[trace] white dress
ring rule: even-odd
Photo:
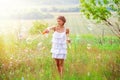
[[[62,31],[61,33],[56,31],[53,33],[52,42],[52,49],[51,47],[52,58],[59,59],[66,59],[67,50],[66,37],[66,30],[65,28],[63,33]]]

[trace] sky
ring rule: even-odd
[[[10,17],[8,16],[14,13],[18,13],[21,12],[21,9],[26,9],[37,8],[44,7],[48,6],[48,7],[52,5],[53,6],[54,5],[61,6],[61,4],[66,5],[66,4],[70,5],[78,3],[79,5],[79,0],[0,0],[0,17],[1,19],[4,18]]]
[[[47,5],[51,5],[49,4],[54,5],[57,4],[55,5],[64,4],[75,4],[79,2],[79,0],[62,0],[64,1],[60,0],[0,0],[0,7],[3,8],[17,8],[24,7],[37,6],[41,6],[42,4],[42,6],[46,4]]]
[[[11,14],[21,13],[21,8],[22,10],[27,8],[31,9],[31,7],[35,7],[39,6],[35,4],[37,3],[32,1],[34,0],[0,0],[0,17],[1,19],[5,19],[9,17],[10,17]],[[40,0],[39,0],[39,4],[40,4]]]

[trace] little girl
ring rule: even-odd
[[[50,30],[53,30],[54,31],[52,39],[52,49],[51,47],[52,58],[56,60],[55,61],[57,66],[57,68],[59,72],[59,73],[61,77],[63,73],[63,69],[64,59],[66,59],[67,49],[67,43],[70,43],[69,34],[69,29],[64,26],[64,25],[66,22],[66,20],[64,16],[59,16],[57,19],[57,24],[59,25],[55,26],[49,27],[43,31],[43,34],[48,33],[49,33]]]

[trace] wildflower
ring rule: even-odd
[[[9,58],[12,60],[13,58],[14,57]]]
[[[91,44],[87,44],[87,49],[91,49]]]
[[[21,32],[19,35],[18,33],[18,38],[19,40],[23,39],[23,34]]]
[[[24,80],[24,77],[21,77],[21,80]]]
[[[88,72],[87,75],[90,76],[90,72]]]

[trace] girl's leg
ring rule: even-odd
[[[64,66],[64,59],[60,59],[60,73],[62,77]]]
[[[57,67],[59,74],[61,72],[60,67],[60,60],[59,59],[55,59],[55,60]]]
[[[63,71],[64,59],[55,59],[57,67],[58,70],[61,77],[62,77]]]

